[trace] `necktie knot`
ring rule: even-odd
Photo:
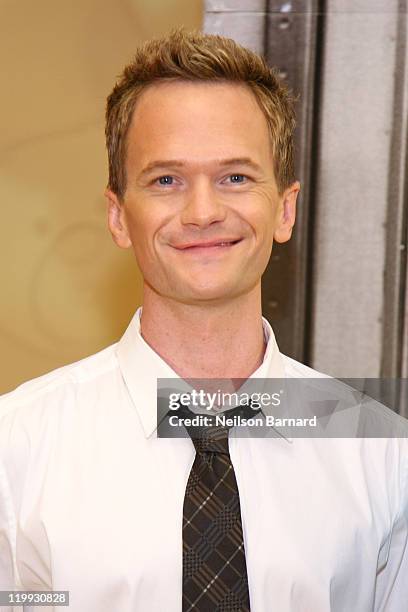
[[[229,431],[235,424],[217,426],[215,415],[210,415],[210,424],[207,426],[185,426],[186,429],[195,447],[197,453],[211,452],[229,454],[229,448],[228,441]],[[244,418],[248,419],[252,417],[260,411],[260,409],[255,410],[250,405],[240,405],[231,409],[224,411],[218,415],[230,419],[236,417]],[[186,414],[195,415],[187,408],[183,407],[182,413]]]
[[[229,454],[228,437],[230,427],[217,427],[212,425],[207,427],[196,427],[198,428],[186,427],[186,428],[191,438],[197,452],[198,453],[212,452]]]

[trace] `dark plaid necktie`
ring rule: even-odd
[[[247,572],[241,518],[239,495],[235,474],[229,453],[228,434],[230,427],[214,427],[186,427],[196,449],[196,456],[187,483],[183,511],[183,612],[249,612],[250,608]],[[221,413],[229,417],[236,415],[247,417],[253,416],[258,412],[246,405]]]

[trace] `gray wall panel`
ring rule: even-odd
[[[405,303],[406,307],[405,311],[403,332],[404,334],[403,348],[402,361],[402,371],[401,376],[407,378],[408,378],[408,307],[407,309],[408,301],[408,268],[407,266],[406,275],[406,280]],[[404,416],[408,417],[408,413]],[[408,242],[408,235],[406,238]]]
[[[264,49],[264,27],[266,0],[205,0],[205,8],[203,30],[208,33],[219,34],[233,38],[241,44],[257,52],[262,54]]]
[[[352,3],[352,12],[345,12],[345,0],[330,0],[326,24],[324,74],[320,133],[315,256],[312,365],[335,376],[376,376],[380,374],[382,339],[383,281],[385,249],[385,224],[387,209],[388,171],[393,109],[393,75],[398,9],[397,0],[387,0],[387,4],[376,2],[377,7],[369,0]]]
[[[263,12],[265,10],[266,0],[205,0],[205,12],[207,13],[215,11],[219,12],[230,11],[242,11],[255,12],[259,11]]]
[[[408,199],[408,46],[407,35],[408,31],[407,0],[399,0],[400,8],[396,46],[396,52],[392,141],[390,155],[389,178],[388,209],[386,231],[386,245],[383,330],[382,373],[383,377],[396,377],[402,375],[408,342],[408,330],[404,322],[408,309],[408,302],[406,294]]]

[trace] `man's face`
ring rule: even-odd
[[[281,242],[288,240],[294,221],[296,196],[299,188],[297,182],[280,197],[273,172],[273,162],[267,122],[252,93],[245,85],[228,83],[168,82],[147,87],[137,102],[128,135],[128,149],[126,165],[127,185],[122,204],[109,190],[109,226],[115,241],[121,247],[132,246],[146,284],[157,294],[187,304],[228,300],[250,291],[258,285],[269,259],[274,238]]]

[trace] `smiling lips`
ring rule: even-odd
[[[194,242],[177,245],[175,248],[178,250],[194,252],[198,250],[211,250],[215,248],[221,248],[230,247],[238,243],[242,240],[241,238],[237,239],[221,238],[221,239],[214,240],[206,242]]]

